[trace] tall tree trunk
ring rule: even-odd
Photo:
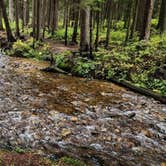
[[[53,36],[56,29],[57,31],[58,25],[58,0],[52,0],[52,10],[51,19],[52,17],[51,21],[52,19],[51,24],[52,34]]]
[[[79,9],[78,4],[79,6],[79,0],[77,0],[75,1],[74,10],[74,17],[75,17],[73,30],[72,39],[72,43],[77,44],[77,40],[78,30],[79,16]]]
[[[99,37],[99,32],[100,18],[100,11],[99,10],[100,6],[99,2],[97,2],[98,10],[96,14],[96,33],[95,46],[95,51],[99,50],[98,49]]]
[[[139,7],[139,3],[140,1],[139,0],[135,0],[135,6],[134,11],[135,9],[133,16],[133,20],[131,29],[130,38],[131,40],[133,38],[135,30],[136,30],[136,21],[138,18],[138,12],[139,8],[137,7]]]
[[[19,0],[19,18],[23,21],[21,22],[22,24],[22,31],[24,31],[25,22],[24,21],[24,0]]]
[[[81,26],[80,39],[80,51],[83,52],[83,51],[88,52],[90,48],[90,39],[89,35],[90,27],[89,25],[90,21],[90,11],[89,7],[85,7],[87,8],[82,8],[80,12],[80,22]]]
[[[4,20],[6,29],[7,37],[8,41],[10,42],[14,42],[15,40],[12,34],[11,28],[10,27],[9,22],[6,11],[6,7],[4,1],[5,0],[0,0],[0,7],[1,7]]]
[[[9,20],[13,22],[14,20],[14,0],[9,0]]]
[[[25,26],[27,26],[29,22],[29,0],[24,0],[24,20]]]
[[[161,34],[166,31],[166,0],[162,0],[160,12],[159,18],[158,27],[161,33]]]
[[[51,18],[51,11],[52,7],[51,9],[52,4],[52,0],[48,0],[47,11],[47,15],[48,19],[47,20],[47,25],[50,33]]]
[[[133,0],[131,0],[129,4],[128,5],[129,9],[128,13],[129,12],[128,16],[127,27],[126,37],[125,42],[127,42],[129,38],[131,27],[131,20],[133,12]]]
[[[36,11],[37,6],[36,8],[37,3],[36,5],[36,0],[32,0],[32,21],[33,35],[33,49],[35,47],[36,33],[36,18],[37,12],[36,14],[37,9]]]
[[[16,35],[19,39],[20,35],[19,24],[19,13],[18,8],[19,6],[18,2],[19,4],[18,0],[15,0],[15,15],[16,19],[15,17],[16,23]]]
[[[46,24],[47,10],[47,6],[48,0],[42,0],[41,3],[42,3],[42,7],[41,20],[41,26],[43,30],[42,37],[42,41],[44,39],[45,35]]]
[[[139,0],[138,6],[138,10],[136,24],[136,31],[140,32],[138,33],[141,34],[142,29],[144,20],[145,6],[146,0]]]
[[[65,7],[66,13],[66,18],[64,19],[66,19],[65,23],[66,21],[65,28],[65,36],[64,34],[65,42],[65,46],[69,45],[68,44],[68,31],[69,17],[69,0],[66,0],[66,9]]]
[[[152,16],[153,12],[154,4],[154,0],[146,0],[145,10],[144,15],[144,20],[142,29],[140,37],[140,40],[149,40],[150,35],[151,23]]]
[[[2,11],[0,7],[0,30],[4,30],[3,26],[2,17]]]
[[[108,8],[109,6],[108,10],[107,21],[107,27],[106,40],[105,48],[108,48],[110,40],[111,24],[111,0],[109,0],[109,4]]]
[[[36,0],[36,4],[37,2],[36,6],[37,8],[35,9],[37,9],[36,13],[37,11],[36,16],[36,40],[38,41],[40,37],[40,10],[41,4],[40,6],[41,0]]]
[[[92,8],[91,6],[90,13],[90,33],[89,31],[90,35],[90,45],[89,43],[90,47],[90,53],[89,58],[92,59],[93,59],[93,13]]]

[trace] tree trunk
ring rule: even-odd
[[[36,6],[37,8],[35,9],[37,9],[36,13],[37,11],[36,16],[36,40],[38,41],[40,37],[40,10],[41,4],[40,6],[41,0],[36,0],[36,4],[37,2]]]
[[[133,12],[133,0],[131,0],[129,4],[128,3],[129,11],[128,9],[129,14],[128,12],[128,18],[127,23],[126,26],[127,24],[127,29],[125,42],[127,42],[129,38],[131,27],[131,20]]]
[[[78,6],[79,4],[79,0],[78,0],[75,2],[74,9],[74,16],[75,14],[74,27],[72,37],[72,43],[77,44],[77,40],[78,30],[79,16],[79,10]]]
[[[109,1],[109,5],[108,8],[109,6],[108,10],[107,21],[107,27],[106,40],[105,48],[108,48],[110,40],[111,24],[111,0]]]
[[[42,36],[42,41],[45,37],[45,31],[46,25],[47,11],[47,5],[48,1],[46,0],[42,0],[41,3],[42,3],[42,7],[41,20],[41,26],[43,30],[42,34],[41,38]]]
[[[14,42],[15,40],[12,34],[11,28],[10,27],[9,22],[6,11],[6,7],[4,3],[4,0],[0,0],[0,7],[1,7],[4,20],[6,29],[7,37],[8,41],[10,42]]]
[[[146,0],[145,10],[144,15],[144,20],[142,29],[140,37],[140,40],[147,40],[145,41],[149,40],[150,35],[151,23],[152,16],[153,12],[154,4],[154,0]]]
[[[19,3],[18,5],[18,0],[15,0],[15,15],[16,19],[15,17],[16,23],[16,35],[19,39],[20,35],[19,24],[19,13],[18,9]]]
[[[100,18],[100,11],[98,10],[96,14],[96,33],[95,46],[95,51],[99,50],[98,49],[99,37],[99,32]],[[100,5],[98,1],[97,5],[99,9],[100,7]]]
[[[90,39],[89,35],[90,27],[89,25],[90,21],[90,10],[87,6],[86,8],[81,9],[80,14],[80,22],[81,26],[80,39],[80,51],[83,52],[83,51],[88,52],[90,48]]]
[[[66,0],[66,9],[65,7],[66,13],[66,18],[64,19],[66,19],[65,23],[66,21],[65,28],[65,36],[64,34],[65,42],[65,46],[69,45],[68,44],[68,26],[69,22],[68,24],[69,20],[69,0]]]
[[[52,19],[51,24],[52,34],[53,36],[56,29],[57,31],[58,25],[58,0],[52,0],[52,10],[51,14],[52,12],[51,17],[51,21]]]
[[[158,27],[161,33],[161,34],[165,32],[166,30],[166,0],[162,0],[160,12],[159,18]]]
[[[14,0],[9,0],[9,19],[12,23],[14,20]]]
[[[93,13],[92,8],[91,6],[90,13],[90,33],[89,31],[90,35],[90,45],[89,43],[90,47],[90,53],[89,58],[92,59],[93,59]]]
[[[133,38],[135,30],[136,30],[136,21],[138,18],[138,13],[139,7],[138,9],[139,5],[139,2],[141,1],[137,0],[135,2],[135,8],[134,9],[135,11],[133,15],[133,20],[131,29],[130,38],[131,40]]]
[[[24,20],[25,26],[27,26],[29,22],[29,0],[24,0]]]
[[[136,27],[136,31],[140,32],[139,33],[140,35],[142,30],[144,19],[145,5],[146,0],[139,0],[137,14]]]
[[[2,17],[2,11],[0,7],[0,30],[4,30],[3,26]]]
[[[37,20],[36,22],[37,11],[36,13],[37,9],[36,11],[37,5],[36,1],[37,2],[36,0],[32,0],[32,21],[33,35],[33,49],[35,47],[36,33],[36,28]]]

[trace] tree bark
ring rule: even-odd
[[[144,19],[145,5],[146,0],[139,0],[137,13],[136,26],[136,31],[140,32],[138,33],[141,34],[143,23]]]
[[[142,29],[140,37],[140,40],[145,40],[145,41],[149,40],[150,35],[151,23],[152,16],[153,12],[154,4],[154,0],[146,0],[145,9],[144,16],[144,20]]]
[[[134,11],[135,9],[133,16],[133,20],[131,29],[130,38],[131,40],[133,38],[135,30],[136,30],[136,21],[138,18],[138,12],[139,8],[137,7],[139,7],[139,3],[140,1],[139,0],[135,0],[135,6]]]
[[[98,9],[97,13],[96,14],[96,33],[95,46],[95,51],[99,50],[98,49],[99,39],[99,32],[100,18],[100,12]],[[100,7],[100,5],[98,1],[97,4],[99,10]]]
[[[162,0],[160,12],[158,26],[159,29],[161,34],[165,32],[166,30],[166,0]]]
[[[2,11],[0,7],[0,30],[4,30],[3,26],[2,17]]]
[[[79,6],[79,0],[77,0],[75,1],[74,10],[74,17],[75,17],[73,30],[72,39],[72,43],[77,44],[77,40],[78,30],[79,16],[79,9],[78,4]]]
[[[107,49],[109,45],[110,39],[111,25],[111,0],[109,2],[108,10],[107,21],[107,27],[106,40],[105,48]]]
[[[90,24],[90,11],[89,7],[88,7],[81,9],[80,14],[80,22],[81,26],[80,41],[80,51],[83,52],[83,51],[88,52],[90,48],[90,39],[89,35],[90,29],[89,22]]]
[[[16,35],[19,39],[20,35],[19,24],[19,17],[18,6],[19,8],[18,0],[15,0],[15,13],[16,27]]]
[[[25,26],[27,26],[29,22],[29,16],[30,18],[29,13],[29,0],[24,0],[24,20]]]
[[[127,24],[127,29],[125,42],[127,42],[129,38],[131,27],[131,20],[133,12],[133,0],[131,0],[129,4],[128,5],[129,11],[128,9],[129,14],[128,12],[128,18],[127,23],[126,26]]]
[[[14,20],[14,0],[9,0],[9,19],[12,23]]]
[[[36,40],[38,41],[40,37],[40,10],[41,4],[40,6],[41,0],[36,0],[36,4],[37,2],[36,6],[37,8],[35,9],[37,9],[36,13],[37,11],[36,16]]]
[[[90,45],[89,43],[90,47],[90,53],[89,58],[92,59],[93,59],[93,11],[91,6],[90,13],[90,33],[89,31],[90,35],[89,33],[90,37]]]
[[[10,42],[14,42],[15,40],[12,33],[9,23],[9,22],[6,11],[6,7],[4,1],[5,0],[0,0],[0,7],[1,7],[4,20],[6,29],[7,37],[8,41]]]
[[[64,34],[65,42],[65,46],[69,45],[68,44],[68,31],[69,17],[69,0],[66,0],[66,8],[65,6],[66,14],[66,18],[64,19],[66,19],[65,23],[66,21],[65,28],[65,36]]]

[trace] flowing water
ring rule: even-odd
[[[13,58],[4,56],[0,56],[0,145],[29,148],[34,149],[52,154],[56,157],[65,154],[81,158],[92,165],[135,166],[135,165],[142,166],[163,166],[166,162],[166,106],[154,100],[128,90],[111,83],[95,80],[88,80],[65,75],[45,73],[39,70],[49,65],[46,63],[28,59]]]

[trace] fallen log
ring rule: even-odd
[[[122,80],[124,81],[117,80],[112,78],[107,80],[110,81],[114,83],[129,89],[133,91],[141,94],[146,96],[154,98],[154,99],[159,101],[163,104],[166,104],[166,97],[162,96],[161,95],[156,93],[144,88],[139,87],[129,82]]]
[[[52,66],[48,67],[43,69],[41,69],[41,71],[45,72],[56,73],[67,74],[69,73],[57,67],[50,67]]]

